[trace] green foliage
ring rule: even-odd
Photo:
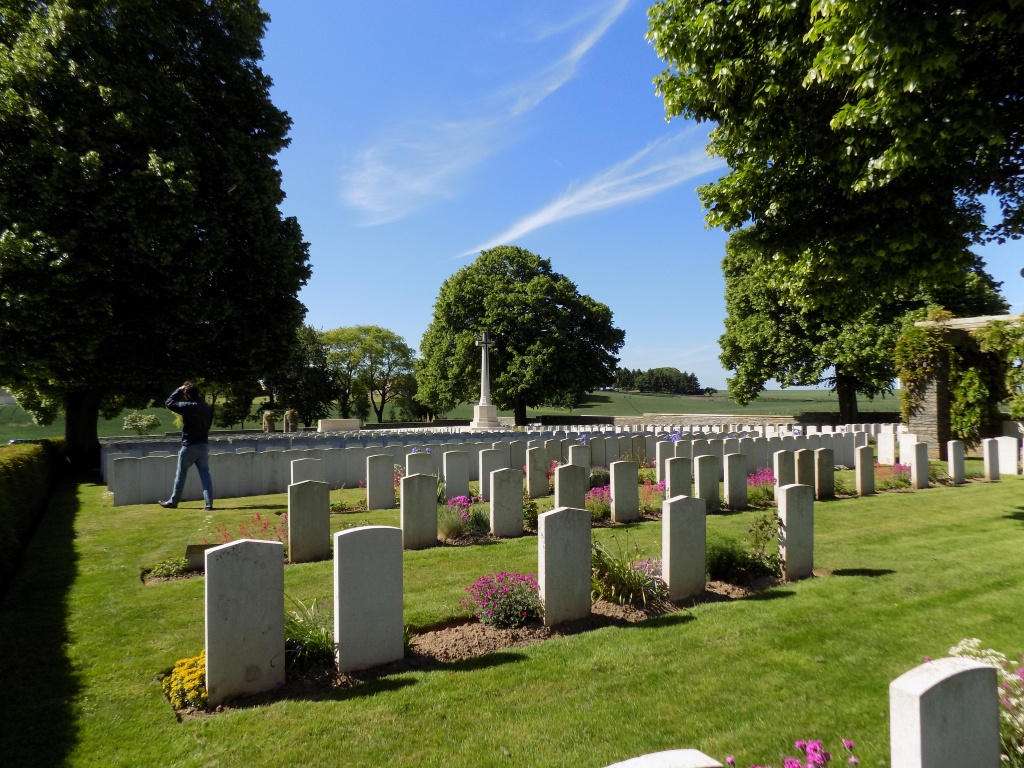
[[[736,584],[744,584],[759,576],[774,576],[776,572],[766,558],[759,557],[740,542],[732,537],[709,533],[706,546],[706,565],[708,579]],[[775,568],[779,567],[776,561]]]
[[[366,418],[371,405],[379,422],[383,422],[386,406],[397,398],[401,401],[410,397],[410,379],[413,373],[413,351],[400,336],[385,328],[368,325],[333,329],[322,334],[328,364],[331,370],[339,413],[342,418]]]
[[[986,235],[1012,236],[1021,232],[1021,170],[1018,54],[1024,32],[1021,6],[994,10],[991,4],[902,3],[898,0],[782,3],[760,0],[708,3],[701,0],[662,0],[650,8],[648,38],[670,67],[654,80],[669,115],[713,123],[708,152],[727,161],[729,172],[698,190],[710,225],[744,233],[744,247],[755,255],[752,274],[782,294],[785,307],[803,306],[826,322],[853,318],[899,291],[913,291],[920,285],[951,284],[973,259],[966,247]],[[993,190],[1003,206],[1004,221],[986,231],[981,196]]]
[[[298,412],[298,420],[306,427],[311,427],[319,419],[328,417],[331,413],[336,390],[332,369],[328,364],[327,348],[318,330],[309,325],[303,325],[297,329],[288,347],[290,351],[289,360],[280,370],[268,379],[277,399],[277,407],[284,409],[292,409]]]
[[[188,573],[190,570],[188,559],[183,557],[164,560],[148,568],[143,570],[143,577],[171,578],[180,577]]]
[[[624,553],[616,538],[612,537],[616,541],[617,549],[614,553],[596,539],[592,541],[592,598],[623,604],[646,604],[666,599],[667,587],[661,577],[661,563],[657,558],[648,559],[635,545],[632,556]]]
[[[138,411],[132,411],[124,418],[123,427],[125,431],[133,431],[140,435],[144,435],[156,430],[161,426],[161,421],[155,414],[144,414]]]
[[[455,405],[475,397],[480,379],[480,349],[474,344],[485,329],[496,344],[490,350],[491,400],[501,409],[513,409],[517,425],[526,423],[526,408],[554,401],[579,402],[591,390],[612,384],[617,352],[624,342],[624,333],[612,325],[612,314],[608,307],[580,293],[568,278],[551,270],[551,262],[515,246],[501,246],[482,252],[475,262],[461,269],[442,284],[434,308],[432,320],[419,346],[423,363],[417,368],[418,399],[436,412],[450,411]]]
[[[663,393],[682,395],[699,395],[704,394],[704,390],[700,385],[696,375],[688,372],[683,372],[673,367],[660,367],[643,371],[639,369],[633,370],[617,368],[615,372],[614,386],[618,389],[625,390],[634,390],[642,392]]]
[[[610,470],[604,467],[592,467],[590,474],[590,487],[591,489],[610,485]]]
[[[751,540],[752,557],[766,573],[777,577],[781,575],[781,566],[778,547],[780,525],[781,521],[776,511],[774,510],[755,519],[748,529],[748,534]]]
[[[1015,419],[1024,419],[1024,326],[1012,326],[1002,322],[992,322],[985,328],[975,331],[974,336],[978,340],[980,352],[994,355],[1005,364],[1004,381],[1005,392],[1010,401],[1010,416]]]
[[[523,505],[524,527],[533,530],[537,530],[539,513],[537,502],[524,490]]]
[[[290,118],[270,102],[270,79],[260,70],[261,40],[268,17],[255,1],[156,0],[147,4],[110,0],[86,4],[58,1],[3,5],[0,71],[0,293],[0,381],[19,392],[20,401],[44,420],[64,408],[68,455],[88,469],[98,465],[97,413],[108,395],[153,398],[191,374],[221,381],[255,378],[285,362],[288,338],[306,312],[296,294],[310,276],[307,248],[297,221],[280,213],[283,192],[275,156],[285,145]]]
[[[284,625],[286,670],[303,669],[322,664],[333,665],[335,658],[333,611],[330,600],[312,600],[308,605],[297,599],[289,597],[295,607],[285,613]]]
[[[21,552],[37,519],[42,515],[53,492],[62,477],[62,440],[41,440],[35,443],[0,446],[0,587],[12,574]]]

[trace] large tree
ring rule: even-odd
[[[743,405],[756,398],[771,378],[786,386],[813,386],[825,383],[837,393],[842,421],[857,421],[857,395],[873,397],[891,392],[897,372],[893,353],[908,312],[929,307],[942,307],[957,316],[992,315],[1006,312],[1009,308],[980,258],[975,257],[971,267],[960,272],[953,287],[919,287],[917,291],[892,294],[844,322],[829,319],[825,313],[788,304],[786,294],[765,282],[750,265],[752,259],[743,247],[743,231],[730,236],[723,265],[726,281],[726,332],[720,339],[722,365],[735,372],[728,382],[731,397]]]
[[[970,244],[988,236],[1018,236],[1021,230],[1020,196],[1022,179],[1024,4],[989,1],[810,0],[782,3],[769,0],[664,0],[650,8],[650,39],[670,67],[655,81],[668,115],[713,122],[708,151],[727,160],[729,172],[699,190],[710,224],[747,232],[743,247],[751,255],[750,274],[780,293],[787,305],[803,307],[834,323],[855,317],[895,295],[953,279],[971,265]],[[986,229],[981,196],[993,192],[1003,206],[1003,220]]]
[[[336,385],[331,367],[328,362],[328,352],[322,334],[311,325],[304,325],[297,330],[289,347],[291,352],[288,363],[273,377],[273,387],[278,399],[278,406],[287,409],[294,409],[303,425],[308,428],[318,419],[326,418],[331,412],[336,395]]]
[[[479,257],[443,283],[435,303],[432,321],[423,337],[420,350],[423,362],[418,371],[418,399],[440,413],[472,398],[479,392],[481,353],[475,343],[485,329],[495,343],[490,352],[491,398],[499,408],[513,410],[517,425],[526,423],[526,408],[552,401],[577,401],[594,388],[613,384],[618,352],[624,341],[624,332],[613,326],[611,309],[580,292],[568,278],[552,270],[551,262],[521,248],[505,245],[481,252]]]
[[[364,390],[369,392],[371,404],[379,422],[383,422],[385,406],[394,399],[403,386],[403,379],[412,374],[414,368],[413,351],[400,336],[387,329],[376,326],[359,326],[359,330],[363,333],[362,347],[364,356],[359,372],[358,379]]]
[[[268,18],[254,0],[0,0],[0,350],[0,378],[43,420],[64,409],[68,453],[80,467],[98,465],[97,412],[110,397],[149,397],[191,376],[220,381],[246,380],[278,367],[288,357],[288,343],[305,313],[296,293],[309,277],[307,248],[296,220],[282,217],[278,207],[283,197],[275,156],[285,145],[289,119],[269,98],[270,79],[260,71],[261,40]]]

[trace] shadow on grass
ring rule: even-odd
[[[1004,519],[1008,519],[1013,520],[1020,522],[1024,522],[1024,507],[1017,507],[1015,510],[1004,516]]]
[[[69,595],[77,574],[77,557],[74,550],[74,521],[79,508],[76,483],[68,479],[55,493],[24,554],[20,569],[6,590],[0,606],[0,688],[3,692],[0,708],[0,752],[6,765],[59,765],[65,762],[76,741],[78,731],[72,705],[82,687],[65,650],[68,639],[68,610]]]
[[[875,578],[895,574],[896,571],[888,569],[849,568],[851,569],[839,569],[831,572],[831,576],[848,577],[864,577]]]
[[[793,591],[780,589],[774,589],[766,591],[740,598],[745,601],[769,601],[791,597],[797,594]]]

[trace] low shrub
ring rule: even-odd
[[[184,709],[189,707],[206,708],[208,701],[208,697],[205,682],[205,649],[199,656],[182,659],[175,663],[174,668],[161,680],[161,688],[174,709]]]
[[[477,535],[489,533],[490,523],[489,513],[478,497],[470,496],[459,496],[453,498],[443,507],[438,509],[438,525],[442,538],[449,539],[455,539],[465,535]]]
[[[295,609],[286,612],[284,625],[286,670],[304,669],[317,664],[333,664],[335,659],[333,616],[333,608],[329,600],[313,601],[308,605],[290,597]]]
[[[646,480],[639,487],[639,504],[641,512],[649,513],[660,512],[662,503],[665,499],[665,482],[663,481],[656,483]]]
[[[585,507],[590,513],[593,521],[597,521],[608,519],[611,513],[611,495],[609,486],[601,486],[588,491],[585,497]]]
[[[48,439],[0,447],[0,589],[12,574],[35,523],[45,511],[50,498],[63,476],[66,465],[63,455],[63,439]]]
[[[1016,662],[1010,662],[1002,653],[989,649],[982,649],[980,640],[976,638],[963,640],[949,650],[950,656],[970,658],[993,667],[997,670],[997,681],[1000,706],[1000,732],[1002,756],[1002,765],[1012,768],[1024,768],[1024,656],[1021,661],[1022,666],[1017,667]]]
[[[708,579],[736,584],[745,584],[755,577],[776,575],[757,557],[739,541],[730,537],[717,534],[709,533],[706,546],[706,566]]]
[[[524,488],[523,505],[523,523],[525,528],[536,530],[538,526],[538,522],[539,512],[537,502],[528,495]]]
[[[153,414],[147,414],[137,411],[131,411],[125,418],[122,427],[124,431],[132,431],[141,436],[159,429],[161,425],[161,421],[159,417]]]
[[[656,480],[656,469],[652,466],[654,465],[648,466],[641,465],[638,470],[638,484],[642,485],[647,482],[654,483]]]
[[[610,485],[610,473],[608,469],[603,467],[595,467],[591,469],[590,478],[590,488],[595,488],[604,487]]]
[[[162,561],[148,568],[143,570],[143,577],[169,578],[179,577],[191,571],[187,557],[182,557]]]
[[[777,577],[781,576],[781,563],[778,550],[779,529],[781,521],[776,511],[772,511],[758,518],[748,527],[748,534],[752,542],[751,556],[767,574]]]
[[[910,466],[898,463],[891,465],[882,465],[875,463],[875,473],[876,477],[875,484],[876,490],[893,490],[910,487]]]
[[[773,505],[775,500],[774,496],[775,478],[772,469],[764,467],[747,476],[747,486],[748,506],[761,507]]]
[[[238,525],[238,534],[241,539],[252,539],[282,542],[287,549],[288,538],[287,513],[271,516],[255,512],[248,522]],[[235,540],[235,534],[228,530],[227,525],[223,523],[214,527],[214,534],[217,544],[227,544]],[[205,538],[202,543],[207,544],[212,543]]]
[[[462,606],[469,609],[480,619],[481,623],[499,628],[511,628],[520,626],[530,619],[542,616],[542,607],[539,597],[539,585],[534,575],[501,572],[482,577],[464,590],[469,594],[462,598]]]
[[[661,564],[659,559],[646,557],[636,548],[632,557],[620,551],[613,552],[595,539],[592,543],[592,599],[602,599],[620,604],[634,604],[641,603],[646,606],[649,601],[659,601],[664,599],[667,594],[667,586],[662,579]]]

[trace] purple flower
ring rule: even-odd
[[[726,757],[726,764],[730,766],[734,766],[735,764],[735,758],[731,755]]]
[[[851,740],[842,739],[842,744],[847,750],[851,750],[855,748],[855,742]]]

